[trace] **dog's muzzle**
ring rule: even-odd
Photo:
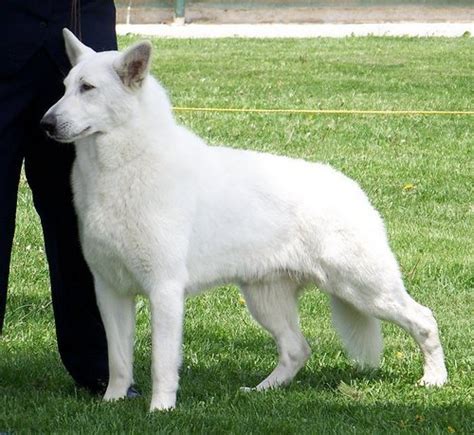
[[[45,131],[48,136],[54,136],[56,131],[57,121],[56,116],[52,114],[47,114],[41,119],[40,123],[40,127]]]

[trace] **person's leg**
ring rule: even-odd
[[[37,57],[36,69],[38,77],[48,77],[47,81],[41,78],[37,82],[38,89],[34,109],[35,114],[33,123],[30,127],[34,138],[25,153],[25,169],[27,178],[33,193],[34,204],[41,220],[50,272],[53,307],[55,319],[58,348],[64,365],[77,383],[95,392],[104,392],[108,379],[107,342],[96,301],[92,277],[83,257],[79,242],[77,219],[73,208],[70,181],[71,168],[74,158],[74,147],[69,144],[60,144],[45,138],[39,127],[39,121],[48,108],[60,98],[63,92],[62,79],[54,64],[44,52]]]
[[[8,280],[11,252],[15,226],[15,221],[17,194],[19,180],[23,156],[23,151],[27,134],[24,125],[28,118],[27,108],[31,102],[31,93],[29,89],[31,85],[26,77],[19,74],[17,76],[0,80],[0,336],[2,332],[6,305]]]

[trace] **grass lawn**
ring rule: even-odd
[[[251,319],[235,287],[223,287],[187,301],[181,387],[175,412],[148,414],[151,390],[149,309],[145,300],[138,300],[135,376],[143,397],[109,405],[75,388],[61,364],[56,349],[48,280],[40,228],[26,183],[21,184],[5,334],[0,340],[0,432],[161,433],[474,433],[473,385],[474,183],[473,116],[322,116],[255,114],[179,113],[179,120],[213,143],[258,150],[330,163],[358,181],[385,218],[392,246],[400,262],[410,294],[433,310],[438,320],[451,381],[443,389],[426,389],[414,386],[421,375],[421,356],[413,340],[397,327],[384,324],[385,348],[381,370],[363,375],[352,368],[331,326],[327,298],[312,288],[301,298],[301,323],[313,350],[312,358],[288,388],[264,393],[240,393],[239,386],[255,386],[274,366],[277,354],[272,341]],[[349,38],[345,39],[283,40],[155,40],[153,72],[169,90],[174,106],[226,107],[472,110],[474,79],[474,39]],[[123,47],[135,40],[126,36],[119,41]]]

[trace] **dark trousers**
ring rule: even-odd
[[[64,91],[61,74],[46,52],[42,51],[36,54],[20,72],[9,78],[0,78],[0,333],[3,322],[6,302],[9,266],[14,232],[17,194],[21,168],[24,161],[26,177],[33,194],[34,206],[41,219],[50,274],[52,297],[58,347],[64,365],[78,384],[97,391],[108,381],[107,349],[105,334],[96,303],[92,277],[83,258],[79,243],[76,216],[73,208],[70,181],[71,166],[74,158],[74,147],[69,144],[60,144],[46,138],[39,128],[39,121],[48,108],[60,98]]]

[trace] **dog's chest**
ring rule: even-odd
[[[84,255],[91,268],[112,284],[125,289],[136,290],[137,284],[134,277],[138,274],[137,267],[137,262],[144,254],[138,251],[143,244],[139,240],[141,232],[140,223],[136,218],[131,220],[131,215],[135,207],[125,192],[121,192],[120,186],[116,184],[113,188],[109,188],[110,183],[102,183],[76,176],[73,180],[75,205],[79,221],[80,236]]]

